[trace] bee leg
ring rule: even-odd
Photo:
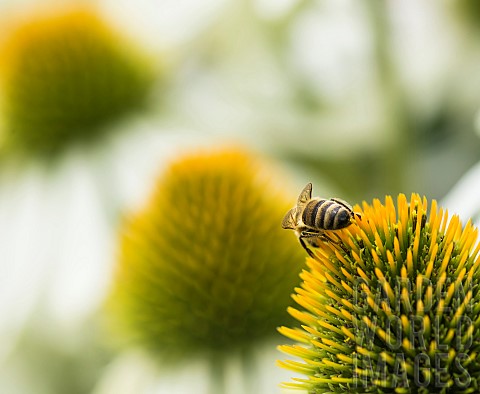
[[[308,237],[300,236],[299,239],[299,241],[303,248],[304,248],[311,258],[315,258],[315,255],[310,248],[308,248],[304,240],[306,238],[310,238]]]
[[[327,242],[332,242],[330,243],[338,244],[339,242],[338,238],[335,240],[329,236],[325,234],[323,234],[319,237],[322,239]]]
[[[341,239],[336,235],[334,235],[338,238],[336,240],[332,238],[324,233],[324,234],[319,235],[319,239],[320,237],[323,241],[332,243],[341,247],[345,253],[348,253],[348,250],[346,249],[341,241]]]
[[[299,241],[304,249],[306,250],[310,257],[315,258],[315,254],[312,251],[307,245],[306,241],[305,243],[305,239],[307,239],[318,238],[320,234],[319,233],[306,230],[302,230],[304,231],[300,231],[299,237]],[[316,246],[310,242],[308,243],[312,245],[312,246]]]

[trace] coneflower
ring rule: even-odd
[[[304,389],[311,393],[475,393],[480,391],[480,338],[479,245],[477,241],[477,230],[469,222],[463,227],[457,216],[449,216],[447,211],[438,208],[436,201],[432,201],[429,208],[426,198],[413,193],[409,202],[403,194],[398,196],[396,209],[392,197],[386,197],[384,204],[377,200],[353,208],[361,214],[350,227],[334,232],[338,242],[320,242],[312,258],[308,259],[308,269],[301,274],[303,282],[293,297],[299,306],[288,311],[301,323],[301,327],[289,328],[281,327],[280,332],[300,344],[280,346],[281,350],[300,359],[279,362],[282,366],[305,375],[305,379],[298,379],[284,385]]]
[[[86,6],[76,7],[72,6],[35,13],[18,22],[7,32],[0,50],[0,68],[1,98],[5,144],[9,150],[46,157],[57,154],[66,146],[74,142],[82,142],[94,140],[100,136],[108,123],[143,105],[153,82],[153,72],[145,57],[104,21],[93,9]]]
[[[210,358],[221,364],[225,357],[237,351],[241,352],[276,334],[276,328],[288,315],[285,310],[291,303],[290,292],[299,282],[298,274],[304,265],[303,252],[296,247],[296,241],[277,225],[289,203],[289,198],[282,194],[266,173],[266,166],[245,152],[228,150],[190,155],[179,158],[159,180],[149,201],[143,210],[131,216],[123,228],[117,270],[108,304],[115,330],[128,340],[160,358],[183,360],[198,356]]]

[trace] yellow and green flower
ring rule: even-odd
[[[298,274],[304,265],[303,252],[297,247],[295,238],[281,229],[279,223],[290,203],[290,198],[282,194],[274,185],[265,165],[244,152],[230,150],[190,155],[178,159],[158,181],[151,197],[145,207],[127,220],[122,232],[120,253],[111,296],[108,303],[114,329],[127,339],[159,357],[181,358],[195,355],[226,354],[252,347],[257,343],[276,334],[276,327],[288,317],[285,309],[291,304],[290,291],[299,283]]]
[[[144,57],[120,34],[114,31],[91,7],[83,6],[57,9],[36,13],[16,24],[7,34],[0,49],[0,87],[4,134],[3,140],[9,150],[43,156],[55,154],[71,143],[93,141],[103,134],[106,125],[127,113],[144,105],[153,81],[153,70]]]
[[[298,308],[289,308],[290,314],[301,323],[300,327],[291,328],[281,327],[279,331],[299,344],[280,346],[281,350],[299,359],[279,362],[281,365],[305,376],[285,385],[304,389],[311,393],[475,393],[480,391],[480,290],[480,246],[477,239],[478,230],[469,222],[463,227],[457,216],[451,216],[434,201],[429,204],[425,198],[413,193],[409,202],[403,194],[398,196],[396,208],[392,198],[388,196],[383,204],[378,200],[354,209],[362,214],[352,226],[335,232],[339,238],[339,243],[323,243],[315,252],[315,258],[308,258],[308,269],[301,274],[303,282],[294,295]]]

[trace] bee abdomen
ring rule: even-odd
[[[346,207],[334,201],[322,199],[318,200],[312,200],[307,203],[303,212],[302,219],[305,225],[314,228],[328,230],[337,230],[346,227],[350,224],[351,212]]]

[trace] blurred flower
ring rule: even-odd
[[[17,24],[8,35],[1,50],[0,75],[5,134],[4,138],[8,148],[15,150],[44,156],[59,152],[69,143],[96,139],[102,132],[101,128],[125,113],[143,105],[153,81],[153,73],[145,58],[141,57],[133,47],[101,20],[94,10],[86,7],[56,10],[33,15],[30,19]]]
[[[188,156],[178,160],[159,182],[147,206],[127,222],[123,234],[117,272],[109,305],[115,328],[156,355],[181,356],[212,353],[221,354],[250,347],[258,341],[275,334],[275,327],[286,318],[285,309],[289,304],[291,290],[298,282],[298,274],[302,266],[302,252],[296,247],[294,237],[280,229],[280,221],[290,202],[276,190],[261,164],[245,153],[233,151]]]
[[[311,392],[389,392],[406,393],[413,389],[420,393],[445,392],[467,393],[478,392],[480,377],[478,354],[480,350],[480,337],[478,329],[480,322],[480,293],[478,289],[480,261],[476,230],[469,221],[464,228],[456,215],[449,218],[448,212],[437,208],[437,202],[432,200],[427,219],[427,200],[413,193],[409,203],[404,195],[399,195],[396,210],[392,197],[386,197],[384,205],[377,199],[370,205],[363,203],[362,217],[357,219],[356,224],[335,233],[339,236],[339,244],[324,244],[308,262],[309,270],[302,273],[303,285],[296,290],[295,300],[303,310],[290,309],[290,313],[302,323],[302,328],[280,328],[281,333],[303,344],[280,347],[285,353],[302,358],[303,362],[291,361],[281,362],[282,366],[306,375],[308,379],[301,379],[286,385],[304,388]]]

